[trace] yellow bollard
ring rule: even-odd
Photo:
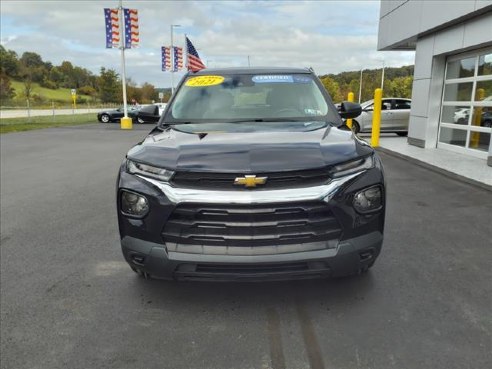
[[[132,129],[132,119],[128,117],[123,117],[122,119],[121,117],[120,125],[121,129],[125,129],[130,130]]]
[[[381,119],[382,97],[382,89],[378,88],[375,90],[374,99],[372,124],[371,143],[371,147],[379,147],[380,127]]]
[[[353,92],[349,92],[348,94],[347,101],[352,102],[354,101],[354,94]],[[346,124],[351,130],[352,128],[352,119],[350,118],[346,120]]]
[[[473,107],[472,125],[476,126],[480,126],[481,125],[481,121],[483,108],[481,107]],[[478,148],[480,139],[480,132],[471,132],[469,147],[474,148]],[[476,96],[475,100],[477,101],[481,101],[484,99],[485,95],[485,91],[483,88],[479,88],[476,92]]]

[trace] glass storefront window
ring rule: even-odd
[[[470,110],[470,106],[443,106],[441,120],[441,122],[446,123],[458,124],[463,125],[467,125],[469,120]]]
[[[476,101],[484,101],[482,100],[489,101],[489,99],[492,103],[492,80],[488,80],[490,81],[478,81],[476,85],[475,100]]]
[[[488,53],[490,54],[481,55],[479,56],[478,69],[478,74],[479,76],[486,75],[491,75],[492,73],[492,53]]]
[[[469,58],[453,61],[448,63],[447,68],[446,79],[473,77],[475,68],[475,57],[471,57],[473,58]]]
[[[475,132],[471,131],[470,134],[468,145],[469,148],[483,151],[488,152],[488,150],[490,142],[491,134],[487,132]]]
[[[467,82],[465,83],[451,83],[445,85],[444,96],[444,101],[470,101],[472,92],[473,84],[472,82]]]
[[[440,135],[439,138],[439,142],[465,147],[466,142],[467,130],[461,130],[445,127],[441,127]]]

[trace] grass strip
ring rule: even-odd
[[[4,118],[0,119],[0,134],[33,130],[38,129],[54,127],[69,126],[94,123],[97,123],[96,113],[88,113],[86,114],[65,115],[45,116],[38,116],[29,118],[25,117],[19,118]]]

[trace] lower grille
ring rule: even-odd
[[[269,273],[286,273],[291,272],[304,271],[309,269],[307,263],[303,262],[298,263],[266,264],[247,265],[237,264],[238,265],[230,264],[196,264],[196,272],[201,273],[239,273],[246,274]]]
[[[320,202],[272,204],[262,205],[232,205],[198,204],[181,204],[177,206],[171,215],[163,230],[164,241],[179,244],[225,246],[265,246],[295,244],[332,240],[339,238],[341,231],[340,227],[328,206]]]

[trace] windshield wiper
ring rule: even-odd
[[[303,121],[298,119],[286,118],[253,118],[249,119],[245,119],[233,120],[227,121],[227,123],[245,123],[249,122],[253,123],[258,122],[297,122],[302,123]]]

